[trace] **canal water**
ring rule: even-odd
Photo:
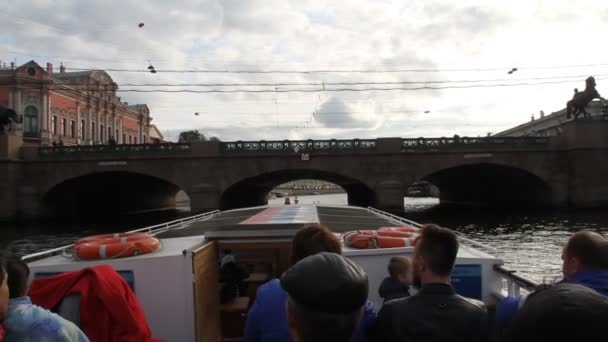
[[[583,229],[589,229],[608,234],[608,213],[604,211],[532,210],[522,210],[512,211],[439,206],[436,198],[404,198],[404,217],[423,223],[436,223],[460,231],[469,237],[498,249],[497,255],[505,261],[506,265],[526,273],[535,280],[548,282],[556,280],[560,275],[561,262],[560,257],[562,247],[565,241],[573,232]],[[75,224],[60,223],[30,224],[18,226],[5,224],[0,226],[0,247],[19,254],[26,254],[71,243],[79,237],[95,234],[124,231],[163,222],[187,215],[187,211],[183,210],[171,210],[147,213],[141,213],[94,224],[89,223]],[[297,197],[300,204],[347,204],[346,194],[326,194]],[[283,204],[284,198],[270,199],[270,204]]]

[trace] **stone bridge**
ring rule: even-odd
[[[608,183],[605,178],[608,173],[608,122],[577,121],[565,124],[563,134],[555,137],[422,138],[418,139],[382,138],[372,140],[276,141],[242,142],[210,142],[186,144],[38,147],[22,146],[21,137],[8,135],[0,136],[0,196],[1,202],[0,217],[8,218],[16,216],[39,217],[54,214],[97,213],[165,207],[173,205],[177,191],[182,190],[191,198],[191,208],[195,212],[219,208],[224,209],[265,204],[268,192],[279,184],[300,179],[315,179],[333,182],[346,190],[350,204],[400,210],[408,187],[416,181],[425,180],[439,187],[441,202],[481,203],[497,205],[536,206],[603,206],[608,204]]]

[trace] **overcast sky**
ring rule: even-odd
[[[608,93],[608,8],[603,1],[520,0],[502,1],[405,1],[359,0],[337,1],[309,0],[204,0],[200,1],[130,0],[21,0],[4,3],[0,17],[0,60],[21,64],[33,58],[43,67],[48,60],[58,66],[61,61],[70,69],[87,68],[145,70],[151,62],[158,73],[108,71],[121,89],[204,90],[270,90],[262,93],[122,93],[123,101],[148,104],[157,126],[172,140],[182,130],[195,128],[225,140],[353,138],[443,136],[474,136],[498,132],[529,120],[541,110],[548,113],[562,109],[576,87],[583,89],[586,76],[595,74],[600,94]],[[216,70],[239,71],[301,71],[328,70],[333,72],[247,74],[243,73],[164,72],[168,70],[189,71]],[[334,88],[418,88],[430,86],[449,89],[389,90],[333,92]],[[187,84],[269,84],[265,86],[186,86]],[[325,88],[311,93],[281,92],[287,90]],[[172,86],[134,87],[128,84],[167,84]],[[487,87],[488,84],[533,84],[507,87]],[[335,83],[366,83],[370,85],[331,85]],[[512,74],[506,73],[513,67],[519,68]],[[472,85],[485,87],[452,88]],[[278,83],[304,83],[296,86]]]

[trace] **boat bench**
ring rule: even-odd
[[[242,338],[245,325],[246,317],[248,310],[250,301],[250,297],[238,297],[229,303],[223,304],[220,305],[220,309],[222,329],[222,336],[227,339],[230,338],[236,338],[240,337]]]

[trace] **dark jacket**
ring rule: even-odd
[[[281,287],[279,279],[273,279],[258,288],[256,299],[250,309],[247,317],[244,338],[244,342],[289,342],[293,341],[289,331],[286,314],[286,303],[288,295],[285,290]],[[350,342],[364,342],[371,328],[376,317],[372,303],[368,301],[364,307],[363,315],[353,336]]]
[[[409,286],[403,286],[399,280],[391,277],[386,277],[382,282],[379,288],[378,292],[380,297],[384,299],[384,303],[385,302],[396,299],[410,296],[409,290]]]
[[[559,283],[573,283],[582,285],[590,288],[601,294],[608,296],[608,270],[596,270],[594,271],[580,272],[569,278],[564,279]],[[517,312],[524,304],[525,298],[521,297],[507,297],[502,299],[497,306],[496,313],[496,320],[500,325],[505,326],[508,324]]]
[[[457,295],[452,287],[446,284],[425,284],[417,295],[386,302],[378,314],[373,341],[398,342],[402,341],[413,342],[465,342],[475,342],[488,341],[488,320],[486,308],[482,302]]]

